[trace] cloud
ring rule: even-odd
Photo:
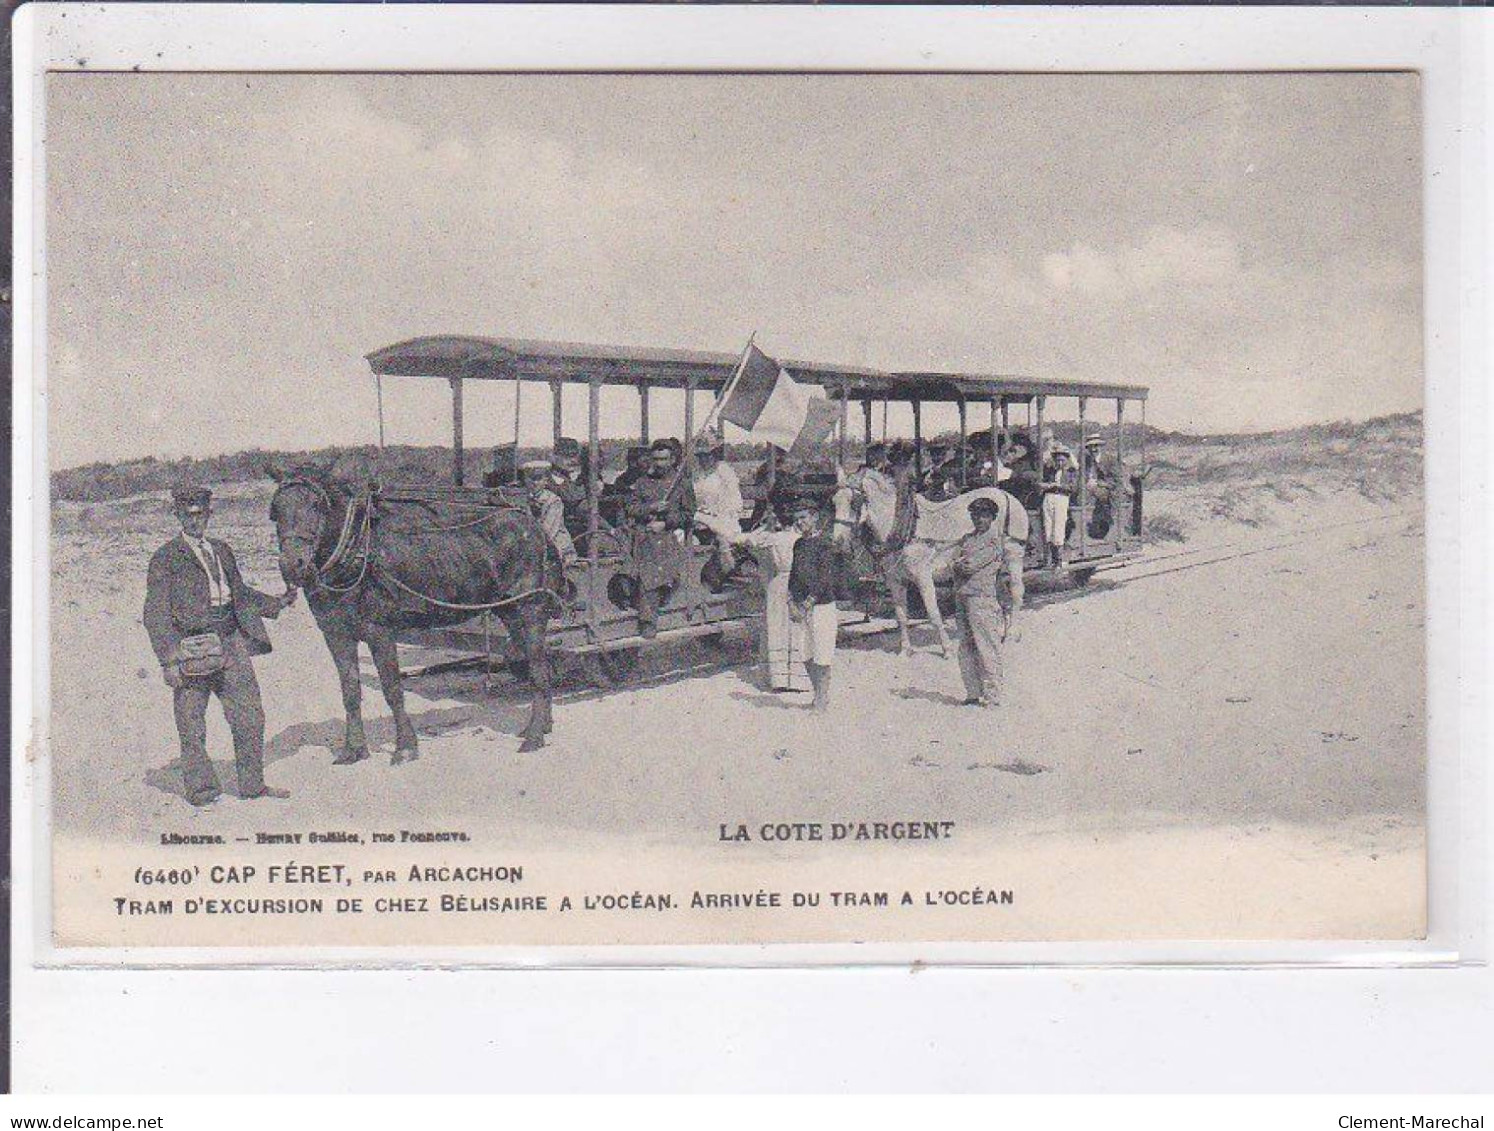
[[[1081,242],[1042,257],[1041,270],[1044,281],[1056,291],[1070,291],[1122,300],[1168,284],[1211,285],[1227,283],[1241,273],[1239,246],[1231,232],[1215,227],[1203,227],[1186,230],[1156,226],[1147,231],[1139,243],[1104,252]]]
[[[1419,230],[1414,198],[1342,178],[1368,144],[1415,150],[1413,134],[1387,136],[1367,97],[1363,135],[1344,123],[1308,153],[1281,124],[1327,103],[1305,99],[1266,117],[1245,97],[1225,115],[1194,118],[1187,141],[1157,148],[1147,133],[1191,113],[1200,79],[1108,80],[1110,116],[1048,114],[1055,128],[1027,129],[1031,104],[1095,106],[1093,85],[1076,79],[876,80],[204,75],[61,78],[49,92],[49,321],[53,368],[54,457],[68,464],[102,456],[351,442],[370,435],[372,390],[362,354],[416,333],[461,332],[732,350],[753,330],[778,353],[850,364],[1136,381],[1154,385],[1156,419],[1205,427],[1269,427],[1303,418],[1392,411],[1419,402]],[[402,438],[432,442],[445,432],[442,401],[425,391],[399,407]],[[1296,92],[1292,82],[1240,77],[1239,83]]]
[[[1080,244],[1024,257],[989,253],[948,279],[888,279],[874,295],[837,295],[817,308],[813,331],[821,355],[898,368],[935,368],[1149,384],[1156,392],[1151,417],[1177,427],[1255,429],[1410,408],[1420,405],[1420,301],[1415,264],[1383,247],[1368,244],[1321,267],[1287,263],[1245,265],[1236,237],[1215,225],[1191,229],[1151,228],[1129,243]],[[896,313],[868,322],[866,309]]]

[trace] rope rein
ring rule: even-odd
[[[379,579],[386,580],[402,591],[427,603],[440,608],[453,611],[476,612],[491,611],[524,601],[541,594],[556,602],[558,607],[563,607],[560,597],[552,590],[543,586],[524,591],[517,595],[493,602],[472,604],[450,602],[444,601],[421,592],[407,585],[391,574],[384,574]]]
[[[376,495],[372,491],[350,496],[337,542],[327,559],[318,565],[313,558],[313,588],[343,597],[359,588],[369,576],[375,554],[372,523]],[[386,581],[399,590],[429,605],[450,611],[485,612],[504,608],[544,594],[556,611],[565,609],[564,599],[553,590],[542,585],[496,601],[471,604],[446,601],[415,589],[387,571],[379,571],[374,580]],[[320,542],[326,519],[333,509],[332,499],[327,490],[314,480],[300,478],[283,481],[275,495],[291,487],[308,487],[323,505],[313,546]],[[402,532],[418,537],[452,533],[481,526],[503,511],[523,511],[517,507],[501,505],[488,510],[476,519],[450,526],[421,528]],[[340,585],[329,580],[329,575],[349,558],[355,544],[359,546],[359,569],[351,582]],[[542,575],[550,560],[552,549],[548,536],[544,538]],[[425,501],[393,497],[385,501]]]

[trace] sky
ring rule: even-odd
[[[1413,74],[900,76],[52,74],[46,90],[46,251],[49,444],[52,465],[370,442],[377,437],[374,385],[362,356],[406,337],[449,332],[737,352],[752,332],[770,354],[849,364],[1148,384],[1148,422],[1189,431],[1256,430],[1418,409],[1423,401],[1419,87]],[[449,436],[449,396],[430,381],[385,381],[389,441],[439,443]],[[512,386],[470,393],[468,443],[499,442],[514,431]],[[608,391],[603,432],[623,436],[636,429],[636,398]],[[531,387],[520,424],[526,440],[549,437],[547,397]],[[660,396],[656,435],[680,418],[679,404]],[[584,389],[568,393],[568,420],[584,422]]]

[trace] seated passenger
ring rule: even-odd
[[[1013,432],[1002,449],[1001,460],[1013,473],[1005,488],[1010,494],[1019,499],[1028,510],[1037,510],[1041,504],[1041,479],[1031,440],[1025,432],[1019,430]]]
[[[974,454],[968,447],[963,453],[957,448],[949,451],[935,464],[931,455],[931,467],[925,478],[925,487],[923,493],[930,501],[946,501],[954,498],[966,490],[973,467],[978,468],[978,461],[971,459]],[[946,450],[936,446],[930,453]]]
[[[565,522],[564,505],[560,497],[551,489],[552,465],[546,460],[531,460],[522,465],[522,479],[529,495],[531,512],[535,515],[551,544],[556,549],[563,566],[569,567],[578,560],[573,540]]]
[[[646,475],[649,458],[649,448],[645,446],[629,446],[626,451],[624,467],[610,482],[603,486],[599,506],[601,517],[611,526],[616,527],[624,524],[626,517],[626,506],[633,484]]]
[[[1083,447],[1083,474],[1087,501],[1090,505],[1090,516],[1086,528],[1087,537],[1101,539],[1108,535],[1113,522],[1113,498],[1116,480],[1115,470],[1105,451],[1105,442],[1101,436],[1092,436],[1085,440]]]
[[[888,447],[885,442],[875,442],[867,446],[861,468],[852,474],[852,479],[864,479],[869,476],[884,481],[889,490],[893,487],[890,471]]]
[[[662,439],[651,444],[648,473],[631,486],[625,510],[632,532],[633,569],[638,585],[637,598],[640,633],[645,637],[656,636],[659,607],[668,590],[677,582],[685,563],[683,535],[691,526],[694,503],[691,486],[680,467],[676,452],[683,450],[677,441]]]
[[[695,453],[695,470],[692,480],[695,508],[694,523],[707,531],[715,541],[719,566],[723,575],[730,574],[735,566],[735,560],[731,547],[733,540],[741,534],[741,516],[744,506],[740,482],[734,469],[723,458],[724,444],[704,437],[697,445]]]
[[[585,532],[589,525],[589,480],[587,454],[579,441],[571,438],[561,438],[555,442],[548,482],[549,489],[563,502],[565,523],[573,538]]]
[[[518,478],[516,462],[517,450],[513,445],[504,445],[493,449],[492,469],[483,475],[482,486],[490,489],[513,485]]]

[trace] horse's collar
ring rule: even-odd
[[[367,567],[370,545],[371,493],[362,490],[349,497],[337,541],[329,557],[317,567],[317,580],[321,588],[335,591],[350,589],[360,581]],[[356,575],[349,581],[339,581],[335,575],[345,566],[353,567],[347,571]]]
[[[326,532],[326,524],[334,509],[333,493],[322,483],[310,477],[300,476],[284,480],[277,489],[277,496],[287,489],[299,487],[311,490],[321,502],[323,509],[313,547],[312,567],[315,572],[309,588],[343,593],[356,586],[366,572],[369,556],[373,489],[365,488],[349,494],[339,534],[331,552],[323,562],[317,562],[314,556]],[[349,584],[341,584],[333,577],[340,568],[356,561],[356,575]]]

